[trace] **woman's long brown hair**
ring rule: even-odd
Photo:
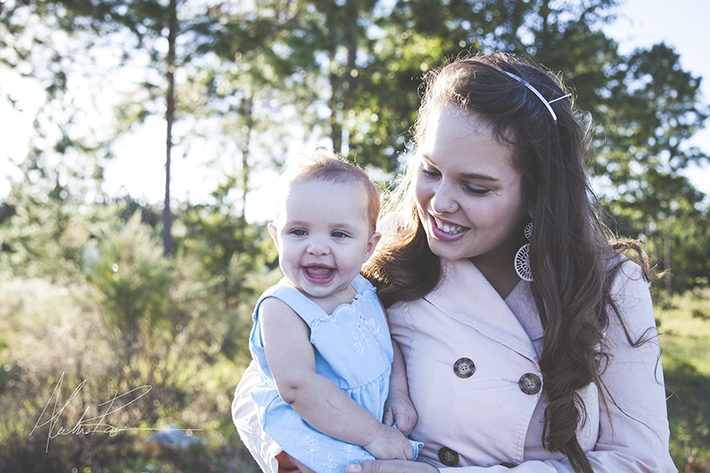
[[[563,98],[551,104],[557,117],[556,123],[540,99],[523,84],[501,71],[508,71],[532,85],[550,102],[569,93],[552,74],[502,53],[460,59],[424,77],[426,89],[415,130],[415,146],[423,138],[432,109],[442,105],[454,105],[477,115],[490,124],[497,139],[514,147],[513,166],[522,174],[522,192],[534,213],[534,227],[531,243],[530,260],[534,278],[531,287],[544,330],[540,365],[549,402],[545,412],[543,442],[547,450],[565,453],[576,472],[592,473],[592,467],[576,437],[576,431],[586,418],[585,406],[577,392],[594,381],[605,400],[600,377],[607,356],[598,350],[611,314],[618,315],[609,290],[622,260],[618,254],[631,251],[648,277],[648,266],[642,248],[634,241],[616,242],[598,217],[598,206],[586,174],[587,131],[582,126],[583,116],[575,112],[571,98]],[[364,273],[378,288],[378,292],[386,307],[397,301],[411,301],[425,296],[437,286],[441,277],[440,259],[430,251],[409,186],[411,175],[398,190],[399,200],[395,204],[395,221],[390,221],[376,253],[364,269]]]

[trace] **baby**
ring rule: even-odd
[[[402,432],[410,432],[416,422],[416,414],[409,398],[401,353],[390,337],[386,317],[373,286],[358,272],[373,252],[380,238],[375,229],[380,206],[378,190],[363,171],[322,148],[317,148],[312,155],[297,163],[291,163],[281,177],[277,215],[267,228],[279,251],[279,264],[285,278],[260,296],[253,314],[254,325],[249,342],[250,350],[259,367],[262,381],[251,393],[263,429],[286,453],[278,457],[287,462],[291,460],[304,472],[344,472],[346,465],[374,459],[415,459],[421,444],[408,440]],[[399,430],[391,425],[396,419]]]

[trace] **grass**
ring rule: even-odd
[[[184,344],[160,351],[155,358],[147,357],[144,349],[133,357],[133,365],[126,375],[118,354],[112,351],[101,316],[94,306],[86,302],[82,287],[61,287],[39,279],[0,281],[0,315],[0,472],[133,473],[223,472],[258,473],[259,469],[240,441],[231,420],[230,407],[232,394],[245,364],[244,360],[233,360],[219,354],[193,356],[192,347],[198,346],[200,341],[188,336]],[[58,434],[60,427],[70,432],[82,418],[88,419],[105,413],[110,406],[116,411],[106,418],[104,424],[128,429],[113,435],[101,431],[85,433],[91,428],[48,439],[50,433]],[[157,428],[174,425],[182,429],[200,429],[190,433],[199,440],[188,446],[167,446],[151,440]],[[131,404],[129,400],[136,397],[119,395],[149,384],[152,390]],[[200,331],[199,336],[215,345],[219,340],[219,331],[216,327],[211,334]],[[54,408],[61,412],[54,427],[49,422]],[[113,405],[102,404],[118,395]]]
[[[671,428],[671,454],[680,472],[710,472],[710,288],[692,290],[688,293],[659,301],[655,312],[661,334],[662,358],[667,388],[670,396],[668,400],[669,420]]]

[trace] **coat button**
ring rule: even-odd
[[[454,363],[453,367],[456,375],[461,378],[467,378],[473,375],[475,371],[475,365],[471,359],[463,357],[459,359]]]
[[[442,463],[447,466],[452,467],[458,465],[459,457],[458,453],[446,447],[442,447],[437,455]]]
[[[542,385],[540,378],[536,375],[532,373],[527,373],[520,378],[519,382],[519,386],[522,392],[529,395],[533,395],[537,394],[540,390]]]

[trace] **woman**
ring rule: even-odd
[[[650,296],[647,287],[648,267],[641,248],[634,242],[613,242],[595,215],[585,171],[585,134],[573,110],[570,95],[553,76],[504,54],[459,59],[426,78],[427,87],[415,131],[416,152],[389,228],[366,271],[388,309],[392,333],[403,351],[410,395],[419,415],[412,437],[425,443],[417,462],[375,461],[349,467],[348,472],[432,472],[450,467],[472,472],[516,467],[520,472],[676,471],[668,452],[669,436],[662,371]],[[631,262],[623,253],[630,250],[638,263]]]

